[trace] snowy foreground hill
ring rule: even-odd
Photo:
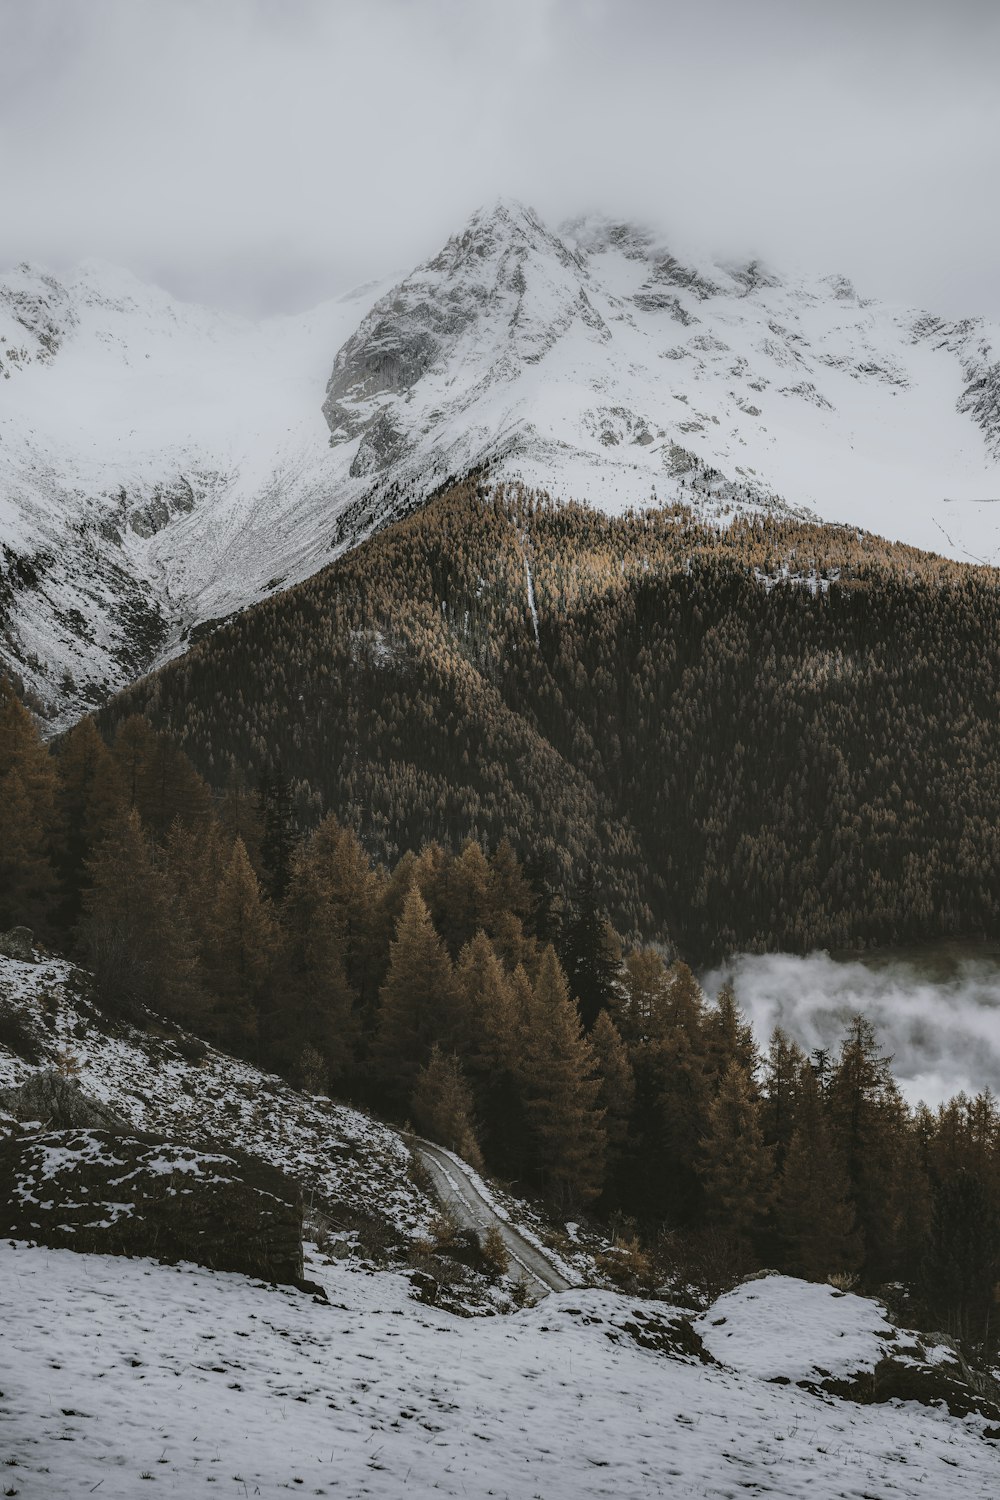
[[[446,478],[488,463],[494,478],[512,478],[610,510],[680,499],[720,523],[738,511],[810,512],[962,558],[996,559],[1000,550],[1000,471],[1000,331],[974,318],[954,323],[921,311],[873,302],[840,277],[787,278],[758,263],[723,266],[664,244],[643,229],[587,218],[551,232],[528,208],[504,202],[478,213],[438,254],[400,281],[377,283],[301,316],[252,323],[182,303],[114,268],[91,264],[62,279],[27,266],[0,278],[0,648],[52,718],[63,721],[187,644],[196,628],[305,577],[422,499]]]
[[[969,1383],[949,1342],[898,1329],[877,1301],[773,1274],[750,1280],[699,1309],[609,1290],[575,1228],[549,1256],[575,1284],[518,1311],[501,1290],[457,1285],[450,1305],[428,1305],[405,1250],[427,1232],[436,1209],[399,1133],[357,1111],[297,1092],[166,1027],[117,1022],[94,1007],[84,976],[65,963],[38,954],[34,963],[0,959],[0,1140],[37,1140],[47,1182],[17,1180],[28,1214],[42,1214],[80,1134],[3,1115],[13,1092],[53,1064],[135,1130],[253,1151],[301,1184],[312,1205],[303,1290],[197,1266],[48,1248],[24,1238],[0,1242],[0,1489],[25,1500],[59,1500],[96,1493],[117,1500],[158,1492],[179,1497],[307,1494],[352,1497],[599,1497],[773,1495],[821,1500],[996,1496],[1000,1410]],[[499,1194],[491,1199],[537,1244],[541,1224],[530,1207]],[[380,1222],[384,1232],[376,1254],[370,1232]]]
[[[114,1500],[159,1493],[180,1497],[304,1494],[381,1499],[431,1496],[556,1500],[587,1498],[797,1496],[804,1500],[995,1499],[998,1446],[979,1437],[983,1422],[908,1403],[864,1407],[802,1389],[794,1381],[872,1369],[888,1331],[874,1302],[778,1276],[751,1283],[722,1298],[699,1322],[708,1350],[723,1363],[642,1347],[631,1334],[645,1307],[608,1291],[567,1291],[510,1317],[469,1320],[413,1304],[405,1278],[309,1262],[309,1274],[325,1283],[329,1306],[234,1275],[8,1245],[0,1252],[0,1302],[4,1308],[0,1452],[5,1493],[46,1500],[96,1493]]]

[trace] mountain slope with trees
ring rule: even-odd
[[[392,862],[430,838],[457,849],[468,836],[493,849],[506,837],[529,867],[565,893],[592,868],[600,871],[601,899],[620,932],[671,940],[691,962],[739,949],[843,948],[995,931],[1000,917],[1000,775],[995,754],[1000,603],[996,570],[959,565],[854,531],[765,518],[737,521],[721,534],[676,506],[613,517],[471,478],[297,588],[237,616],[186,654],[117,698],[99,720],[108,737],[136,712],[170,734],[221,798],[274,773],[291,802],[282,817],[304,830],[330,810],[378,857]]]

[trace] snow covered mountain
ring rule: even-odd
[[[426,496],[447,477],[487,463],[493,479],[514,479],[609,510],[680,499],[721,522],[740,510],[772,509],[842,521],[959,557],[993,561],[1000,551],[1000,472],[1000,330],[976,319],[956,323],[863,298],[844,278],[787,279],[758,263],[723,266],[667,248],[642,228],[586,218],[553,233],[527,207],[502,201],[478,213],[436,256],[397,284],[377,283],[305,315],[255,324],[184,304],[116,269],[88,264],[64,282],[25,266],[0,281],[0,603],[3,653],[56,722],[62,722],[189,641],[196,628],[306,576]]]

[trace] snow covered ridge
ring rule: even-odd
[[[0,648],[53,721],[61,724],[186,644],[199,628],[308,575],[424,498],[447,478],[477,468],[609,510],[680,499],[720,525],[740,510],[819,515],[963,559],[1000,557],[1000,485],[1000,330],[974,318],[950,323],[927,312],[872,302],[839,276],[785,277],[757,262],[728,267],[664,244],[640,228],[589,218],[552,231],[529,208],[503,201],[479,213],[434,256],[401,281],[376,283],[304,315],[253,323],[181,302],[115,268],[92,263],[61,279],[27,266],[0,278]]]
[[[6,1244],[0,1251],[0,1304],[4,1309],[0,1444],[5,1486],[27,1500],[58,1500],[95,1491],[111,1500],[135,1500],[147,1481],[188,1500],[223,1493],[270,1496],[289,1491],[354,1499],[438,1495],[474,1500],[503,1495],[565,1500],[604,1496],[765,1494],[787,1500],[995,1499],[998,1452],[983,1418],[908,1402],[862,1406],[799,1388],[786,1320],[766,1343],[775,1370],[787,1352],[793,1381],[785,1385],[736,1361],[724,1365],[628,1335],[644,1327],[650,1308],[613,1293],[570,1290],[509,1318],[468,1321],[413,1303],[405,1277],[367,1275],[313,1256],[305,1272],[326,1287],[328,1306],[295,1292],[267,1290],[241,1276]],[[775,1277],[776,1292],[840,1373],[880,1338],[878,1305],[854,1298],[842,1341],[824,1289]],[[713,1308],[743,1347],[761,1337],[753,1303],[736,1293]]]

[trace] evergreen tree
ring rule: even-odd
[[[531,913],[526,925],[529,933],[542,945],[550,943],[560,947],[565,914],[565,904],[560,893],[560,883],[556,873],[554,861],[549,853],[538,853],[524,861],[524,873],[531,895]]]
[[[523,1060],[526,1030],[535,995],[525,969],[519,965],[511,975],[505,971],[489,939],[481,932],[461,952],[455,973],[459,1012],[458,1033],[467,1059],[466,1072],[474,1092],[477,1116],[490,1162],[501,1175],[514,1180],[524,1174],[531,1153],[526,1111]]]
[[[523,1073],[527,1115],[531,1132],[535,1171],[551,1199],[563,1207],[583,1204],[598,1196],[603,1185],[606,1149],[603,1113],[597,1101],[600,1088],[595,1061],[554,949],[549,944],[544,950],[535,982],[524,1042]]]
[[[635,1094],[635,1078],[627,1049],[609,1013],[606,1009],[599,1014],[589,1038],[596,1063],[600,1086],[596,1102],[604,1112],[604,1123],[607,1140],[607,1174],[610,1187],[614,1187],[614,1170],[624,1151],[628,1139]]]
[[[56,769],[31,716],[17,697],[10,682],[6,678],[0,684],[0,900],[0,925],[45,926],[51,910],[56,883],[53,855],[58,832],[57,789]]]
[[[434,929],[428,910],[419,890],[413,888],[407,898],[391,948],[388,972],[380,992],[378,1024],[373,1053],[376,1077],[390,1099],[401,1107],[411,1097],[419,1068],[427,1062],[434,1042],[451,1047],[456,1027],[456,1008],[452,967],[446,949]]]
[[[211,956],[206,966],[209,981],[216,1000],[217,1022],[224,1040],[236,1050],[248,1050],[256,1040],[258,1020],[257,1012],[268,981],[277,944],[277,931],[270,904],[263,895],[242,841],[237,838],[217,892],[211,915]]]
[[[60,821],[61,834],[58,861],[62,887],[60,926],[71,929],[79,919],[86,864],[125,804],[125,795],[118,764],[101,737],[92,718],[87,716],[72,727],[61,741],[58,759]]]
[[[341,935],[328,884],[306,851],[298,851],[293,858],[287,893],[282,907],[279,945],[267,1004],[262,1010],[261,1033],[269,1054],[288,1070],[308,1045],[324,1058],[327,1079],[342,1089],[354,1070],[358,1028],[355,1012],[355,997],[347,979]]]
[[[22,924],[34,928],[45,925],[52,906],[56,882],[50,855],[50,841],[38,817],[36,804],[29,794],[18,771],[12,768],[0,780],[0,806],[3,812],[0,827],[0,929]]]
[[[458,1058],[453,1054],[445,1054],[435,1042],[427,1062],[418,1071],[411,1101],[413,1120],[418,1130],[425,1136],[461,1156],[479,1171],[483,1164],[474,1126],[472,1094],[465,1080]]]
[[[585,1028],[589,1031],[602,1009],[616,1009],[620,960],[620,945],[598,904],[595,877],[589,868],[576,888],[571,918],[561,934],[560,954],[571,992],[577,999]]]
[[[776,1208],[777,1225],[782,1251],[782,1265],[792,1274],[813,1280],[824,1280],[830,1273],[856,1271],[862,1262],[862,1242],[856,1223],[846,1165],[832,1138],[816,1076],[808,1063],[802,1064],[796,1106],[796,1125],[787,1148]]]
[[[922,1269],[925,1296],[935,1316],[943,1321],[948,1332],[970,1344],[988,1346],[991,1337],[990,1317],[996,1284],[1000,1278],[1000,1216],[996,1203],[979,1177],[961,1168],[953,1176],[935,1185],[932,1214]]]
[[[232,855],[234,842],[214,818],[202,829],[176,819],[169,832],[165,850],[165,863],[187,927],[203,966],[211,965],[214,940],[213,911],[217,895]]]
[[[100,996],[110,1007],[130,1011],[142,1005],[170,1013],[189,1024],[200,1024],[203,1002],[192,944],[168,877],[157,864],[134,807],[115,818],[87,867],[88,884],[83,897],[83,914],[77,932],[83,961],[93,971]]]
[[[341,943],[345,973],[362,1014],[374,1009],[377,987],[384,975],[388,938],[384,936],[379,917],[382,883],[356,835],[349,829],[342,827],[331,813],[322,820],[305,844],[305,857],[327,889],[331,915]]]
[[[707,1130],[702,1139],[698,1168],[704,1184],[706,1221],[727,1233],[737,1245],[751,1250],[764,1225],[774,1196],[772,1152],[764,1143],[759,1106],[752,1080],[744,1068],[735,1062],[730,1064],[709,1107]]]
[[[275,902],[283,899],[290,878],[292,854],[297,840],[294,824],[293,807],[290,783],[278,765],[268,764],[261,772],[257,792],[258,804],[262,823],[261,858],[265,873],[268,893]]]
[[[662,1021],[668,986],[667,970],[660,952],[652,948],[639,948],[628,953],[624,962],[622,974],[622,996],[618,1016],[618,1027],[623,1037],[631,1043],[662,1033]]]
[[[534,918],[537,903],[534,891],[509,839],[505,837],[501,839],[489,860],[488,919],[490,930],[494,931],[512,915],[523,928],[528,927]]]
[[[863,1234],[866,1255],[865,1268],[870,1278],[883,1280],[902,1272],[897,1253],[904,1231],[904,1217],[917,1211],[918,1203],[909,1185],[908,1126],[904,1107],[890,1072],[890,1059],[879,1054],[874,1027],[860,1014],[852,1020],[826,1091],[834,1138],[846,1160],[859,1227]]]
[[[781,1027],[776,1027],[772,1033],[765,1070],[765,1079],[762,1103],[762,1124],[765,1142],[774,1149],[775,1166],[779,1172],[783,1167],[785,1158],[797,1121],[797,1110],[803,1067],[808,1064],[803,1050],[789,1039]],[[813,1071],[813,1076],[819,1090],[820,1082]]]
[[[742,1014],[737,1004],[732,986],[727,982],[720,991],[715,1005],[707,1013],[705,1022],[708,1070],[718,1085],[731,1063],[738,1063],[755,1085],[760,1062],[760,1057],[751,1027]]]
[[[701,1213],[702,1177],[698,1169],[701,1139],[709,1128],[709,1107],[713,1092],[709,1069],[704,996],[689,966],[679,962],[670,969],[660,1010],[653,1018],[657,1029],[634,1060],[638,1079],[642,1074],[641,1092],[647,1102],[642,1133],[659,1182],[654,1184],[646,1168],[649,1197],[674,1224],[687,1225],[697,1221]]]
[[[156,734],[145,744],[135,780],[134,804],[138,809],[144,825],[157,842],[164,840],[175,820],[199,829],[206,826],[212,814],[211,792],[206,782],[195,770],[189,758],[168,734]]]

